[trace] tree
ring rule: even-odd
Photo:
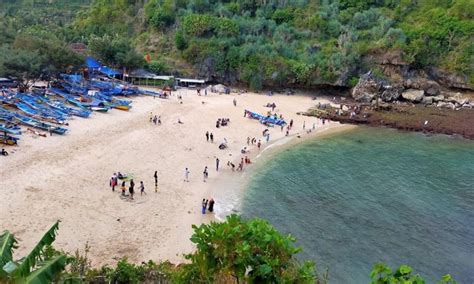
[[[299,263],[294,256],[302,250],[294,246],[295,239],[290,236],[283,236],[266,221],[259,219],[246,221],[236,214],[226,217],[225,222],[213,222],[199,226],[193,226],[194,230],[191,240],[197,247],[196,252],[185,256],[193,263],[185,265],[183,280],[187,278],[196,282],[211,282],[218,279],[233,279],[237,282],[259,283],[263,282],[272,283],[314,283],[315,279],[314,266],[312,262]]]
[[[41,283],[50,282],[65,269],[69,259],[66,255],[62,254],[48,255],[47,250],[48,246],[54,242],[59,225],[59,221],[57,221],[46,233],[27,256],[19,260],[13,260],[13,250],[17,248],[17,240],[11,232],[5,230],[0,237],[0,282],[4,281],[8,283],[12,282],[31,283]]]

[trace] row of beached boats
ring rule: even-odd
[[[3,90],[0,95],[0,142],[9,145],[18,144],[19,137],[22,133],[20,125],[26,126],[28,130],[39,135],[46,135],[34,129],[41,130],[61,135],[67,133],[67,121],[73,116],[84,118],[89,117],[93,111],[106,112],[113,108],[126,111],[131,109],[132,103],[126,97],[142,94],[163,97],[163,93],[141,90],[127,83],[110,81],[106,78],[97,77],[87,80],[78,75],[62,75],[60,81],[56,82],[54,87],[48,88],[40,92],[22,93]]]

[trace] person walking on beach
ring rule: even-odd
[[[146,196],[146,194],[145,190],[144,185],[142,180],[140,183],[140,191],[141,195],[145,194]]]
[[[155,187],[159,186],[158,185],[158,176],[157,171],[155,171],[154,176],[155,183]]]
[[[250,137],[247,137],[247,145],[250,145]]]
[[[267,144],[268,143],[270,138],[270,134],[268,133],[267,132],[266,139]]]
[[[289,125],[291,129],[293,125],[293,119],[290,120],[290,125]]]
[[[303,126],[303,130],[305,130],[305,122],[304,120]]]
[[[190,170],[189,172],[188,168],[185,168],[185,177],[184,181],[187,182],[189,182],[189,176]]]
[[[210,138],[212,144],[214,140],[214,136],[213,133],[210,133]]]
[[[123,180],[121,188],[122,194],[122,196],[125,196],[126,186],[125,180],[124,182]]]
[[[257,146],[260,151],[261,144],[261,142],[259,139],[257,145]]]
[[[214,209],[214,204],[215,202],[213,198],[211,197],[209,201],[208,207],[208,211],[212,213]]]
[[[206,182],[206,180],[208,177],[208,169],[206,165],[203,172],[203,182]]]
[[[114,173],[115,174],[111,177],[110,181],[110,185],[112,189],[113,193],[115,190],[115,186],[117,185],[116,174]]]
[[[134,192],[134,187],[135,183],[134,185],[133,179],[131,179],[129,188],[129,192],[132,200],[133,200]]]
[[[313,130],[315,130],[315,124],[316,126],[315,122],[313,122],[312,129]]]
[[[210,132],[206,131],[206,134],[205,134],[207,142],[209,142],[209,133]]]
[[[153,122],[156,126],[157,122],[158,119],[156,114],[153,119]]]
[[[216,171],[220,170],[219,169],[219,162],[220,162],[219,158],[216,158]]]
[[[237,103],[236,99],[234,97],[233,102],[234,107],[236,107]]]

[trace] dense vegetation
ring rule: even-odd
[[[333,0],[289,0],[285,1],[249,0],[150,0],[146,1],[114,0],[82,0],[69,1],[66,8],[64,0],[50,1],[11,1],[10,7],[0,17],[0,38],[5,45],[0,55],[0,73],[11,73],[16,68],[21,69],[18,58],[31,60],[38,53],[43,62],[51,62],[47,52],[36,51],[35,44],[23,47],[19,40],[33,38],[32,42],[39,41],[41,46],[52,46],[46,50],[63,51],[69,42],[81,42],[87,44],[91,53],[110,65],[133,68],[144,66],[143,55],[149,54],[152,61],[147,64],[150,70],[161,73],[178,71],[183,74],[196,74],[220,81],[246,84],[257,90],[265,86],[286,86],[290,85],[307,86],[326,84],[349,86],[355,83],[360,73],[376,68],[371,58],[376,54],[397,53],[413,68],[421,69],[436,66],[455,73],[465,75],[474,83],[474,7],[471,0]],[[67,58],[57,59],[45,67],[41,62],[35,64],[40,71],[52,71],[77,63],[72,55]],[[12,2],[29,2],[20,7]],[[51,3],[32,8],[38,2]]]
[[[15,261],[12,256],[17,243],[15,236],[7,230],[0,235],[0,283],[47,283],[51,282],[62,283],[222,283],[328,283],[328,275],[317,276],[312,262],[299,263],[294,257],[301,249],[294,246],[295,239],[290,236],[283,236],[267,222],[259,219],[245,220],[236,215],[231,215],[223,222],[213,222],[194,227],[194,233],[190,240],[197,245],[196,251],[185,256],[190,262],[177,266],[167,262],[157,264],[151,260],[138,265],[131,263],[125,258],[121,259],[114,268],[106,266],[99,269],[92,268],[87,255],[90,249],[87,244],[82,254],[77,251],[74,256],[56,250],[50,245],[54,242],[59,225],[59,220],[51,227],[27,256]],[[394,272],[384,264],[380,263],[375,265],[370,275],[373,284],[421,284],[425,283],[420,275],[414,274],[411,267],[403,265]],[[449,274],[444,276],[439,283],[456,283]]]

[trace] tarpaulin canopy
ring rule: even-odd
[[[108,76],[112,76],[121,75],[122,73],[120,71],[106,67],[107,66],[102,66],[98,68],[98,71]]]
[[[86,60],[86,64],[88,68],[96,69],[101,67],[101,64],[95,59],[91,57],[87,57]]]

